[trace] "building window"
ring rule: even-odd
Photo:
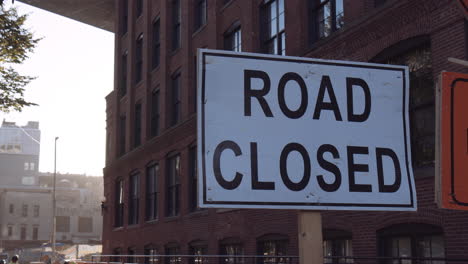
[[[39,230],[38,226],[33,226],[32,240],[38,240],[38,228]]]
[[[12,237],[13,235],[13,225],[8,225],[8,237]]]
[[[165,264],[181,264],[182,262],[182,258],[179,256],[176,255],[180,255],[180,248],[178,244],[174,243],[171,243],[165,246],[165,255],[168,255],[168,257],[165,257]]]
[[[180,0],[172,0],[172,50],[174,51],[180,48],[181,38],[181,9]]]
[[[29,165],[30,170],[33,171],[35,170],[35,163],[33,162],[32,161]]]
[[[27,171],[29,170],[29,164],[30,163],[26,162],[24,164],[24,170]]]
[[[146,221],[150,221],[158,218],[158,189],[159,183],[158,185],[159,177],[159,164],[154,164],[147,167],[146,174],[146,204],[145,202],[146,210]]]
[[[136,224],[138,223],[139,217],[139,192],[140,194],[139,187],[139,174],[134,174],[130,176],[130,181],[129,202],[129,225]]]
[[[196,147],[191,147],[189,150],[189,172],[188,170],[189,176],[189,210],[191,211],[195,211],[198,209],[197,204],[197,189],[198,183],[197,185],[198,180],[197,167],[197,158]]]
[[[151,95],[151,117],[150,132],[152,137],[159,135],[160,131],[160,93],[159,89],[153,90],[153,91]]]
[[[244,255],[244,249],[240,239],[236,238],[229,238],[222,240],[219,247],[220,251],[220,255],[224,255],[227,257],[221,257],[220,259],[220,263],[223,264],[244,264],[244,258],[241,256]]]
[[[136,260],[135,256],[136,254],[136,249],[133,247],[129,247],[127,250],[127,259],[126,263],[137,263]]]
[[[241,36],[241,29],[240,24],[241,23],[237,22],[224,34],[224,49],[227,50],[233,51],[240,52],[242,51]]]
[[[289,254],[287,253],[288,241],[287,236],[282,235],[278,235],[272,234],[274,235],[267,235],[262,237],[257,240],[257,247],[258,255],[267,256],[273,256],[271,257],[263,258],[259,259],[259,263],[265,264],[266,263],[288,263],[292,262],[287,258],[281,256],[286,256]]]
[[[343,27],[344,23],[344,15],[343,0],[310,0],[310,21],[311,37],[311,41],[314,42],[322,38],[328,37],[331,33],[336,31]]]
[[[175,125],[179,123],[181,119],[181,74],[177,72],[172,78],[171,100],[171,125]]]
[[[153,69],[159,66],[160,62],[160,19],[158,18],[153,22],[152,29],[152,67]]]
[[[127,61],[128,51],[125,51],[122,55],[121,62],[120,75],[119,92],[119,96],[122,97],[126,95],[127,89]]]
[[[144,255],[146,256],[144,260],[144,264],[159,264],[158,252],[154,245],[147,245],[145,246],[144,247]]]
[[[83,233],[89,233],[93,231],[93,221],[92,217],[79,217],[78,220],[78,232]]]
[[[261,25],[262,45],[262,51],[269,54],[286,55],[285,30],[285,21],[284,4],[284,0],[271,0],[266,2],[262,7],[261,14],[262,23]]]
[[[22,217],[27,217],[28,215],[28,206],[27,204],[23,204],[22,207]]]
[[[121,116],[119,120],[119,153],[120,155],[124,155],[126,150],[126,116]]]
[[[135,52],[135,83],[139,83],[142,80],[143,76],[143,34],[140,34],[136,41]]]
[[[128,0],[122,0],[122,8],[121,25],[121,29],[122,35],[126,34],[128,30]]]
[[[197,30],[201,27],[207,23],[207,0],[195,0],[194,5],[195,3],[195,9],[194,7],[195,13],[195,19],[194,23],[195,27],[194,29]]]
[[[435,158],[435,96],[430,45],[426,37],[417,37],[406,40],[386,49],[376,56],[372,61],[382,63],[386,63],[400,65],[405,65],[409,67],[410,96],[409,101],[409,111],[413,168],[433,166]]]
[[[14,204],[9,204],[9,212],[10,214],[14,214]]]
[[[189,259],[189,264],[204,264],[208,263],[208,259],[204,257],[203,256],[203,255],[207,255],[208,250],[207,249],[207,244],[204,242],[200,241],[196,241],[191,243],[190,242],[189,251],[189,255],[193,255]]]
[[[124,205],[124,183],[122,179],[118,179],[115,184],[115,221],[114,223],[115,227],[119,227],[123,226]]]
[[[143,12],[143,0],[136,0],[136,16],[137,18],[141,16]]]
[[[40,206],[38,205],[34,205],[33,209],[33,213],[34,217],[39,217],[40,210]]]
[[[352,250],[352,233],[342,230],[327,229],[323,231],[323,249],[324,263],[354,263],[352,257],[353,255]],[[350,257],[352,258],[344,258],[346,257]]]
[[[142,144],[141,143],[142,125],[142,107],[141,103],[137,103],[135,106],[134,117],[134,147],[137,147]]]
[[[121,255],[122,255],[122,249],[120,248],[114,248],[112,251],[112,255],[113,255],[110,259],[111,262],[122,262],[122,258],[118,256]]]
[[[26,225],[21,225],[20,234],[20,239],[22,240],[26,240]]]
[[[56,216],[56,231],[59,232],[70,232],[70,216]]]
[[[166,216],[170,217],[172,216],[176,216],[179,214],[180,200],[180,155],[174,155],[168,159],[168,163],[167,182],[166,208]]]
[[[416,262],[408,259],[396,259],[401,257],[416,258],[445,258],[445,246],[442,228],[428,224],[404,223],[406,224],[395,225],[378,231],[379,244],[381,256],[397,258],[395,259],[384,260],[382,263],[389,264],[411,264]],[[423,263],[446,263],[443,261],[426,261]]]

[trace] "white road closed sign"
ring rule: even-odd
[[[408,111],[409,84],[407,67],[399,66],[266,55],[209,50],[198,50],[198,144],[199,206],[218,208],[260,208],[334,210],[389,210],[416,211],[416,192],[412,173]]]

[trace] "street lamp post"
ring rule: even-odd
[[[56,169],[57,149],[57,141],[60,137],[55,137],[54,152],[54,164],[53,185],[52,206],[53,213],[52,214],[52,256],[55,260],[56,248]]]

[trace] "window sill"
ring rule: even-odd
[[[180,215],[176,215],[178,216],[169,216],[164,219],[164,222],[174,222],[179,220],[180,219]]]
[[[132,225],[128,225],[127,228],[128,229],[135,229],[139,227],[141,225],[137,224],[130,224]]]
[[[181,49],[181,47],[178,47],[178,48],[170,52],[169,56],[171,57],[176,55]]]
[[[222,12],[234,2],[234,0],[231,0],[227,2],[223,4],[223,5],[220,11]]]
[[[160,62],[157,66],[151,69],[151,74],[153,74],[158,71],[159,71],[160,67],[160,63],[161,64]]]
[[[202,31],[207,27],[207,23],[206,23],[202,25],[195,31],[194,32],[192,35],[192,38],[198,34],[198,33]]]
[[[198,210],[192,211],[188,213],[188,214],[183,217],[185,218],[194,218],[198,217],[207,216],[209,213],[207,209],[200,209]]]
[[[151,224],[149,225],[154,224],[159,222],[159,220],[160,219],[156,218],[154,219],[153,219],[145,221],[145,224]]]
[[[114,231],[115,232],[124,230],[124,227],[122,226],[118,227],[114,227],[112,231]]]

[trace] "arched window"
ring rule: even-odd
[[[374,62],[401,65],[405,65],[409,67],[410,81],[410,102],[409,106],[412,156],[412,161],[415,168],[433,165],[435,156],[435,95],[434,82],[432,74],[432,63],[431,56],[430,41],[428,36],[419,36],[402,41],[384,50],[370,61]]]
[[[244,264],[244,257],[241,256],[244,255],[244,251],[243,244],[239,238],[231,237],[232,238],[227,238],[220,241],[219,244],[219,254],[222,255],[226,255],[226,257],[221,257],[220,259],[220,263],[223,264]]]
[[[208,263],[208,259],[204,257],[203,256],[203,255],[207,255],[208,251],[207,241],[196,240],[189,243],[189,254],[193,256],[194,257],[190,257],[189,262],[189,264],[203,264]]]
[[[281,256],[288,256],[288,248],[289,240],[286,235],[278,234],[268,234],[270,235],[265,235],[257,239],[257,251],[259,256],[270,256],[268,257],[264,257],[258,259],[257,263],[261,264],[270,263],[290,263],[290,259]]]
[[[149,244],[144,246],[144,256],[145,254],[144,264],[159,264],[159,257],[157,257],[158,253],[156,246],[152,244]]]
[[[122,227],[123,225],[124,205],[124,182],[122,178],[118,178],[115,182],[115,196],[114,226],[117,227]]]
[[[352,247],[352,233],[344,230],[330,229],[324,229],[323,232],[323,249],[324,263],[353,263],[353,258],[345,258],[353,256]]]
[[[181,264],[182,260],[180,256],[180,248],[179,244],[175,242],[171,242],[171,243],[166,244],[164,250],[165,248],[165,255],[167,255],[165,258],[165,264]]]
[[[397,258],[401,257],[408,258],[445,258],[445,246],[443,232],[442,228],[434,225],[413,223],[405,223],[391,226],[378,231],[379,247],[379,252],[381,256]],[[409,259],[389,259],[381,263],[402,264],[425,263],[446,263],[442,261],[434,262],[419,262]]]

